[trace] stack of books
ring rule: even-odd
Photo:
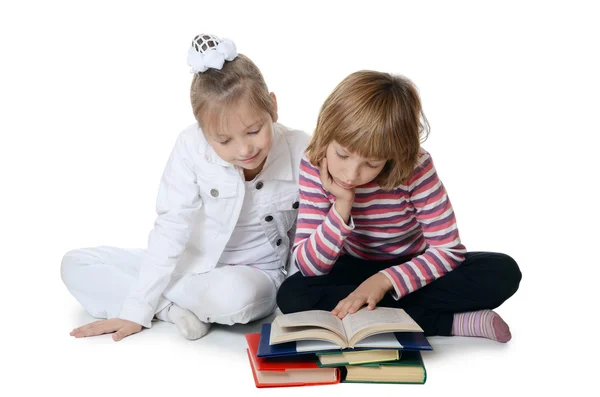
[[[425,383],[427,375],[420,351],[433,350],[421,328],[403,309],[378,307],[372,311],[364,308],[353,314],[349,314],[341,320],[327,311],[314,310],[277,316],[272,323],[262,324],[260,333],[245,334],[248,346],[247,352],[256,387],[279,387],[336,384],[342,382],[353,383]]]

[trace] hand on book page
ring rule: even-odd
[[[348,347],[353,348],[358,341],[375,334],[401,332],[414,332],[423,333],[421,327],[402,309],[396,308],[378,307],[372,311],[364,308],[353,314],[348,315],[342,320],[327,311],[317,310],[293,313],[277,316],[273,321],[270,328],[269,344],[273,345],[292,341],[315,340],[328,341],[336,344],[343,349]]]
[[[382,273],[377,273],[370,277],[362,283],[350,294],[344,299],[340,301],[332,311],[332,313],[342,319],[348,314],[356,313],[360,309],[366,304],[368,309],[371,310],[375,309],[376,305],[381,301],[387,292],[393,289],[393,285],[389,279]]]

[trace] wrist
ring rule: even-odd
[[[337,197],[334,205],[337,212],[342,218],[347,225],[349,222],[352,206],[353,202],[350,202],[344,199],[339,199]]]
[[[394,290],[393,284],[391,281],[384,273],[381,272],[377,274],[381,279],[381,283],[384,288],[386,291],[386,292]]]

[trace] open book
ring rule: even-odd
[[[342,320],[328,311],[316,310],[293,313],[277,316],[271,324],[270,343],[271,345],[294,341],[309,340],[320,340],[330,342],[343,349],[355,347],[358,343],[371,336],[379,334],[398,332],[423,332],[422,328],[402,309],[382,307],[377,307],[373,310],[369,310],[365,307],[355,313],[346,315]]]

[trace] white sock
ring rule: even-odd
[[[168,318],[170,322],[174,323],[182,335],[188,339],[195,340],[200,338],[207,334],[207,333],[210,328],[210,323],[201,322],[192,312],[186,309],[183,309],[175,304],[172,304],[167,313]]]
[[[170,303],[164,308],[155,314],[155,318],[161,321],[167,322],[171,322],[168,317],[168,313],[173,304],[174,303]]]
[[[207,333],[210,328],[210,324],[201,322],[191,311],[182,308],[171,302],[170,304],[155,314],[155,317],[159,320],[166,322],[174,323],[182,335],[191,340],[199,339]]]

